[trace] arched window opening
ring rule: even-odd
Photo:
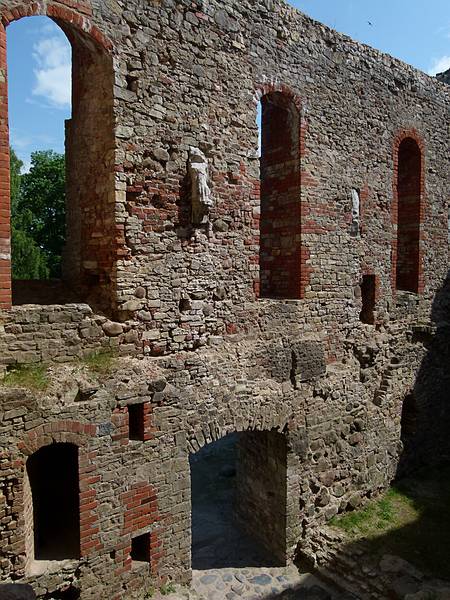
[[[19,189],[14,187],[14,153],[11,162],[12,244],[12,304],[60,304],[79,301],[87,302],[108,312],[114,309],[113,288],[115,279],[114,172],[113,66],[110,54],[86,33],[61,20],[44,17],[29,17],[12,23],[7,27],[10,142],[12,149],[24,159],[24,151],[39,151],[31,157],[31,164],[23,166]],[[2,278],[0,295],[3,299],[11,283]],[[58,151],[59,155],[49,153],[50,149]],[[58,129],[54,125],[54,121],[61,123]]]
[[[398,169],[397,190],[398,204],[397,237],[396,284],[396,289],[415,293],[419,293],[420,259],[420,234],[421,212],[421,188],[422,156],[421,151],[416,141],[411,138],[405,138],[400,144],[398,152]]]
[[[29,559],[39,561],[59,561],[67,559],[78,559],[80,555],[80,526],[79,493],[78,447],[71,444],[58,443],[40,449],[28,459],[26,467],[27,473],[27,483],[25,493],[26,537],[27,554]]]
[[[416,435],[418,427],[418,414],[416,400],[412,392],[405,397],[403,402],[401,420],[401,439],[405,445]]]
[[[192,531],[192,566],[196,570],[232,567],[282,566],[286,564],[287,556],[287,446],[285,436],[275,431],[256,432],[248,431],[228,436],[203,448],[191,457]]]
[[[260,192],[261,204],[260,227],[260,296],[266,298],[300,299],[301,295],[301,222],[300,129],[300,114],[292,98],[282,92],[273,92],[263,96],[261,103],[261,127]]]

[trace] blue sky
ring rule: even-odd
[[[62,153],[64,147],[64,120],[70,117],[70,79],[71,57],[70,46],[64,34],[50,19],[32,16],[11,24],[8,28],[8,53],[11,144],[25,164],[25,168],[29,167],[30,153],[35,150],[52,149]],[[291,0],[292,4],[310,16],[354,38],[395,56],[431,74],[450,68],[450,0]]]

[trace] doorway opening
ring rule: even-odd
[[[74,444],[58,443],[40,449],[29,458],[26,465],[27,479],[25,502],[26,526],[26,541],[28,558],[37,561],[60,561],[80,558],[80,526],[79,493],[78,449]]]
[[[287,445],[285,436],[275,431],[247,431],[231,434],[206,446],[190,457],[192,510],[192,569],[199,570],[221,568],[270,567],[285,566],[287,559],[286,545],[287,501]]]

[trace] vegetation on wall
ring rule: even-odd
[[[38,279],[59,278],[61,274],[61,258],[65,237],[65,157],[51,150],[33,152],[31,156],[31,166],[29,172],[22,174],[23,163],[19,159],[12,148],[10,157],[11,173],[11,225],[12,247],[12,279]]]

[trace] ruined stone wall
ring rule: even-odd
[[[189,453],[234,431],[284,432],[288,447],[286,546],[289,560],[330,516],[353,508],[388,485],[405,460],[405,469],[450,455],[444,427],[448,422],[446,371],[439,358],[447,351],[448,284],[441,286],[447,272],[448,160],[448,88],[428,76],[328,29],[279,2],[151,2],[55,1],[28,3],[0,0],[3,24],[25,14],[50,14],[93,37],[109,54],[114,72],[115,162],[114,173],[115,202],[102,202],[98,212],[116,233],[111,262],[116,323],[82,305],[50,307],[26,306],[1,312],[0,359],[4,366],[43,361],[50,365],[50,386],[44,393],[3,388],[0,403],[0,581],[30,581],[39,595],[71,585],[87,600],[107,596],[115,600],[142,596],[151,583],[170,577],[183,582],[190,578],[190,490]],[[299,110],[301,167],[300,188],[301,300],[259,299],[260,184],[256,106],[264,93],[289,93]],[[25,514],[29,514],[29,493],[23,488],[26,458],[52,442],[74,443],[79,447],[81,532],[81,560],[53,565],[50,573],[34,574],[27,570]],[[395,293],[396,189],[396,143],[410,135],[420,140],[423,156],[420,237],[421,284],[419,294]],[[208,224],[192,224],[187,164],[189,147],[198,146],[207,156],[213,202]],[[407,457],[403,451],[400,427],[403,400],[412,390],[416,396],[421,427]],[[119,359],[110,373],[97,376],[75,358],[103,348],[137,356]],[[374,325],[360,323],[362,275],[376,276]],[[132,560],[133,537],[145,536],[151,552],[147,563]],[[143,415],[141,439],[130,440],[129,418],[135,412]],[[360,217],[357,231],[352,220],[352,189],[360,195]],[[8,282],[1,272],[0,301],[7,308]],[[0,187],[0,212],[8,207],[4,187]],[[0,154],[5,147],[5,127],[0,124]],[[0,87],[4,65],[0,29]],[[0,250],[9,243],[0,228]],[[142,411],[127,408],[143,403]]]
[[[137,350],[134,343],[137,339],[136,333],[119,323],[112,322],[104,316],[95,314],[87,304],[68,304],[68,305],[16,307],[4,314],[0,326],[0,370],[2,371],[22,365],[57,362],[58,363],[72,361],[97,352],[122,352],[133,355]]]
[[[93,598],[106,588],[113,598],[132,597],[132,590],[143,591],[156,579],[170,577],[183,582],[190,576],[190,494],[189,453],[234,431],[268,432],[277,430],[284,433],[288,447],[286,506],[277,506],[276,515],[285,513],[288,560],[314,536],[317,526],[325,523],[336,513],[355,507],[393,480],[401,452],[400,421],[405,390],[409,390],[422,357],[428,355],[422,341],[396,334],[393,330],[375,333],[363,325],[347,343],[346,361],[315,370],[302,356],[319,355],[320,344],[286,337],[281,342],[265,339],[265,344],[239,336],[193,354],[185,353],[159,359],[120,358],[108,374],[97,376],[79,362],[52,367],[51,385],[45,393],[26,392],[14,389],[2,393],[2,438],[11,442],[2,448],[1,479],[6,487],[4,513],[12,525],[2,529],[3,539],[1,561],[3,580],[20,578],[25,573],[26,497],[22,490],[26,458],[42,446],[54,442],[74,442],[80,449],[80,463],[86,470],[87,484],[80,489],[87,513],[83,517],[81,560],[53,566],[53,574],[27,575],[24,580],[32,583],[38,592],[71,584],[82,591],[81,598]],[[150,564],[134,564],[130,557],[133,536],[149,535],[152,549]],[[130,440],[130,405],[144,404],[142,439]],[[269,484],[274,484],[273,470],[265,468]],[[421,425],[431,433],[426,413]],[[258,466],[263,477],[265,461]],[[266,458],[276,462],[277,453]]]

